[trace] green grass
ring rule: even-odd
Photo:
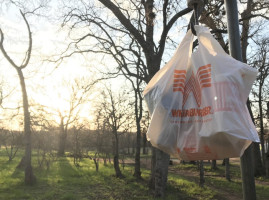
[[[107,199],[111,200],[116,199],[126,199],[130,200],[135,199],[146,199],[153,200],[153,192],[148,189],[148,183],[150,171],[146,169],[142,169],[143,180],[137,181],[132,175],[134,170],[133,166],[126,165],[122,171],[126,178],[120,180],[114,176],[114,172],[113,165],[109,164],[105,166],[100,162],[99,172],[95,172],[95,166],[93,161],[87,158],[83,159],[79,167],[74,166],[73,161],[71,157],[65,157],[59,158],[51,164],[49,169],[37,167],[37,160],[35,152],[33,155],[33,162],[34,172],[37,178],[37,183],[33,186],[25,186],[23,181],[24,179],[24,171],[16,168],[22,156],[22,150],[13,161],[9,162],[3,148],[0,152],[0,200],[32,199],[43,200],[60,200]],[[223,196],[232,193],[242,194],[239,166],[235,165],[231,165],[231,174],[232,182],[225,181],[224,167],[219,165],[219,169],[215,171],[211,171],[210,167],[205,164],[206,183],[204,189],[198,186],[199,177],[194,174],[197,173],[197,166],[187,164],[185,165],[180,164],[170,167],[173,171],[169,173],[166,195],[165,199],[169,200],[178,199],[190,200],[199,199],[203,200],[224,199]],[[259,183],[264,183],[268,184],[256,184],[257,195],[257,199],[269,199],[269,189],[268,180],[264,179],[259,179]]]
[[[126,176],[126,179],[117,179],[114,175],[113,166],[109,165],[106,167],[101,164],[100,167],[99,172],[96,173],[94,163],[89,159],[85,159],[80,163],[80,167],[75,167],[71,158],[67,157],[60,158],[52,164],[49,170],[47,170],[36,168],[34,171],[38,181],[34,186],[25,186],[23,182],[24,174],[23,170],[15,169],[20,160],[19,156],[11,162],[5,161],[8,158],[4,156],[2,151],[0,155],[0,200],[13,199],[72,199],[127,199],[131,197],[134,199],[148,199],[149,195],[146,181],[136,182],[129,169],[123,171]]]
[[[217,193],[208,187],[204,187],[202,188],[198,186],[198,184],[183,177],[179,175],[171,174],[168,179],[168,192],[167,199],[175,199],[175,195],[177,192],[177,196],[178,195],[176,199],[197,199],[206,200],[215,199]]]
[[[230,182],[226,180],[225,175],[225,166],[222,166],[220,162],[218,164],[218,169],[216,170],[211,170],[211,167],[209,163],[204,162],[205,182],[205,186],[210,188],[216,192],[217,191],[216,195],[218,196],[222,193],[229,194],[237,194],[238,198],[238,199],[242,199],[242,184],[241,177],[240,168],[239,164],[230,164],[230,174],[231,180]],[[264,178],[258,177],[260,178],[256,178],[256,191],[257,199],[261,200],[265,200],[269,199],[269,180]],[[197,165],[189,164],[179,164],[181,165],[176,165],[171,168],[176,171],[184,171],[181,176],[179,178],[183,179],[187,177],[188,177],[188,173],[184,176],[184,172],[195,173],[196,173],[196,177],[192,177],[195,182],[199,183],[199,176],[198,172]]]

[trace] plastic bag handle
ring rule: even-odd
[[[144,90],[143,95],[145,96],[157,83],[170,68],[178,64],[178,60],[187,59],[188,64],[189,66],[190,59],[189,59],[192,52],[193,39],[194,37],[191,31],[192,30],[188,30],[182,41],[176,50],[173,56],[168,63],[155,74],[148,84]],[[180,58],[179,59],[178,55],[182,55],[182,57]],[[163,82],[159,84],[165,84],[165,82]],[[187,52],[185,51],[189,49],[189,51]],[[182,54],[182,49],[184,53]],[[170,64],[173,63],[175,64]]]
[[[199,42],[199,46],[207,50],[211,54],[219,54],[228,55],[223,49],[219,43],[217,41],[212,35],[207,27],[196,25],[195,24],[195,29],[197,33],[197,37]]]

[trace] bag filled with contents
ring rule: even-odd
[[[241,156],[252,141],[259,142],[259,138],[256,130],[252,122],[246,106],[246,102],[252,86],[257,74],[257,70],[237,60],[226,54],[219,44],[213,37],[207,28],[202,26],[195,26],[199,43],[198,49],[192,53],[193,33],[189,30],[170,61],[160,70],[156,74],[151,80],[145,89],[143,94],[151,115],[151,122],[147,134],[148,140],[156,147],[171,155],[175,155],[184,160],[208,160],[221,159]]]

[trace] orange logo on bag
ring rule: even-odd
[[[192,147],[184,147],[183,150],[187,153],[192,153],[196,152],[196,148]]]
[[[174,77],[173,92],[175,92],[179,91],[183,93],[184,91],[186,76],[186,70],[174,70]]]
[[[174,77],[173,92],[182,92],[183,96],[183,104],[182,106],[183,108],[189,96],[190,92],[192,92],[198,106],[199,108],[201,105],[201,100],[202,88],[211,87],[211,64],[207,64],[207,65],[199,67],[195,76],[193,72],[188,80],[185,85],[186,75],[186,70],[174,70]]]

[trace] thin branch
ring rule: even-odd
[[[167,26],[165,26],[162,32],[162,35],[161,36],[159,48],[158,55],[157,57],[162,57],[164,51],[165,45],[165,41],[168,34],[168,33],[172,27],[179,17],[181,17],[186,14],[190,12],[191,11],[193,10],[191,8],[187,8],[183,10],[174,15],[168,23]]]
[[[24,13],[20,10],[20,12],[27,26],[28,33],[29,39],[29,46],[27,51],[25,55],[25,58],[22,63],[20,67],[21,69],[25,68],[28,64],[31,56],[32,46],[32,35],[29,24],[26,18]]]
[[[5,49],[4,46],[4,34],[0,27],[0,33],[1,37],[0,42],[0,48],[4,56],[13,67],[17,70],[25,68],[28,64],[31,56],[32,46],[32,36],[29,24],[26,18],[24,13],[20,10],[20,12],[26,24],[28,32],[29,38],[29,44],[28,49],[25,55],[25,57],[21,65],[22,66],[18,66],[8,54]]]
[[[130,31],[130,32],[136,39],[145,51],[147,50],[147,44],[143,37],[135,27],[131,24],[130,20],[127,19],[116,5],[110,0],[98,0],[111,11],[113,12],[113,13],[123,25],[126,29]]]

